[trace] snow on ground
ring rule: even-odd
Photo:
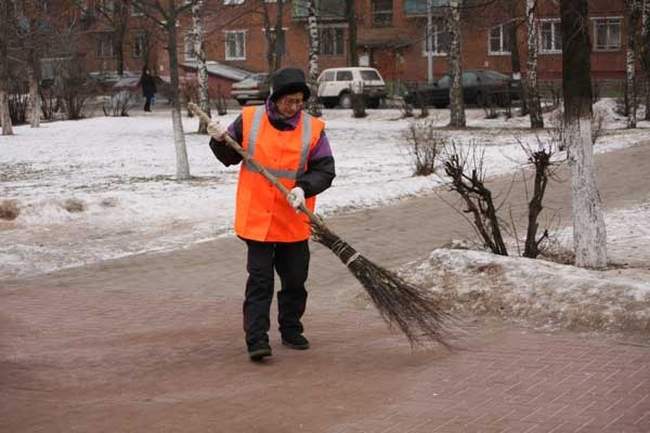
[[[451,308],[475,314],[494,314],[509,319],[524,319],[546,329],[560,327],[582,330],[627,331],[646,333],[650,332],[650,249],[646,246],[650,236],[650,228],[639,221],[650,221],[650,202],[632,208],[615,210],[605,214],[608,233],[608,254],[611,261],[622,266],[604,271],[588,270],[544,260],[536,260],[519,257],[503,257],[483,251],[464,249],[472,246],[465,242],[451,242],[458,249],[440,248],[432,251],[429,257],[406,265],[400,271],[414,282],[433,291]],[[572,241],[571,228],[564,228],[556,235],[561,247],[570,249]],[[636,268],[627,267],[630,261]]]
[[[14,221],[0,221],[0,278],[20,277],[142,252],[183,248],[194,243],[231,235],[237,167],[224,168],[211,154],[205,136],[196,135],[197,119],[183,118],[192,177],[188,182],[175,182],[175,157],[170,116],[168,110],[160,109],[152,114],[133,112],[129,118],[96,117],[83,120],[46,123],[36,130],[26,126],[15,127],[15,136],[0,137],[0,200],[14,200],[21,213]],[[335,154],[338,174],[333,187],[319,197],[318,211],[326,215],[363,207],[379,206],[401,198],[428,192],[443,181],[436,176],[412,177],[412,166],[403,135],[412,119],[401,119],[399,110],[369,110],[366,119],[352,119],[349,110],[324,110],[328,134]],[[469,109],[467,113],[469,129],[462,131],[440,130],[462,145],[474,142],[485,145],[485,163],[488,177],[517,170],[526,159],[517,140],[537,146],[537,137],[527,129],[528,118],[486,120],[482,109]],[[624,119],[614,114],[612,100],[602,100],[596,106],[605,113],[605,133],[598,143],[595,152],[605,152],[632,145],[648,137],[649,123],[640,121],[638,130],[624,130]],[[442,127],[448,122],[448,110],[431,110],[431,118]],[[607,228],[611,239],[626,235],[628,227]],[[646,232],[643,238],[631,236],[641,251],[649,236]],[[227,125],[238,115],[237,110],[219,119]]]

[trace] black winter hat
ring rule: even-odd
[[[306,101],[310,95],[310,90],[306,83],[304,72],[300,69],[291,67],[287,67],[274,72],[271,77],[271,88],[270,99],[274,102],[284,95],[298,92],[302,92]]]

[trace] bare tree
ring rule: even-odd
[[[645,120],[650,121],[650,0],[644,0],[642,16],[641,44],[640,56],[641,64],[645,74]]]
[[[318,85],[317,80],[319,72],[319,38],[315,0],[308,0],[308,23],[309,45],[309,64],[308,83],[311,93],[309,100],[307,102],[307,109],[310,114],[318,117],[322,114],[319,102],[318,101]]]
[[[538,49],[539,45],[538,36],[537,18],[536,14],[537,0],[526,0],[527,38],[528,53],[527,64],[527,70],[525,83],[526,87],[526,96],[528,100],[528,104],[531,128],[543,128],[544,126],[537,76],[538,66]]]
[[[627,128],[636,128],[637,124],[637,104],[636,81],[637,42],[638,32],[637,32],[641,17],[641,0],[626,0],[625,4],[627,23],[627,40],[626,63],[626,75],[625,98],[626,107],[625,111],[628,117],[627,124]]]
[[[8,85],[10,81],[9,58],[9,50],[11,41],[15,39],[16,25],[14,3],[9,1],[2,1],[0,4],[0,121],[2,124],[2,135],[13,135],[13,128],[9,109],[8,94]]]
[[[355,0],[345,0],[345,14],[348,27],[348,66],[359,66],[359,59],[357,49],[357,21],[355,7]]]
[[[269,6],[267,0],[260,0],[262,5],[264,32],[267,43],[267,53],[266,51],[268,73],[274,72],[282,67],[283,51],[285,47],[285,38],[283,26],[283,17],[285,0],[277,0],[275,4],[275,22],[272,24]]]
[[[577,267],[604,268],[607,264],[606,231],[594,170],[592,136],[592,93],[590,60],[591,48],[589,37],[588,0],[561,0],[560,5],[563,59],[563,85],[565,137],[572,180],[571,184],[574,246]]]
[[[198,97],[200,109],[211,117],[209,94],[209,79],[206,59],[207,61],[204,43],[204,31],[203,18],[204,0],[193,0],[192,9],[192,32],[194,56],[197,62]],[[202,119],[199,120],[198,134],[207,134],[207,123]]]
[[[169,0],[162,4],[159,0],[132,0],[135,6],[150,20],[154,23],[165,33],[167,40],[167,48],[169,59],[170,81],[170,102],[172,106],[172,121],[174,133],[174,141],[176,152],[176,177],[180,180],[186,180],[190,178],[190,170],[182,122],[179,96],[178,45],[177,25],[181,16],[187,13],[192,6],[192,2],[185,2],[181,0]]]
[[[461,4],[462,0],[449,0],[449,4],[447,16],[447,23],[449,34],[449,51],[448,55],[449,69],[449,74],[451,79],[450,94],[450,127],[464,128],[466,123],[463,94],[462,81],[463,70],[462,65],[462,55],[461,48],[462,44],[461,25]]]

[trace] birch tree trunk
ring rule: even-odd
[[[193,37],[193,41],[195,56],[197,60],[198,98],[200,108],[211,117],[209,95],[209,79],[206,61],[206,55],[204,47],[204,30],[202,16],[202,12],[204,4],[203,0],[195,0],[192,5]],[[202,119],[199,120],[198,134],[207,134],[207,123]]]
[[[449,126],[463,129],[466,125],[463,94],[462,81],[463,70],[462,65],[462,45],[460,15],[461,0],[450,0],[448,11],[448,24],[450,44],[448,56],[449,66],[449,72],[451,80],[450,93],[450,122]]]
[[[169,62],[171,86],[170,85],[172,112],[172,119],[174,134],[174,141],[176,153],[177,167],[177,172],[176,176],[178,180],[186,180],[190,178],[190,171],[183,128],[181,114],[181,107],[179,97],[179,79],[178,66],[177,43],[177,32],[176,28],[177,18],[174,5],[174,0],[172,0],[172,5],[166,28],[168,39],[168,44]]]
[[[528,51],[526,80],[526,96],[528,99],[528,104],[531,128],[536,129],[544,127],[543,115],[542,113],[538,82],[538,49],[539,45],[538,40],[538,31],[536,15],[536,8],[537,0],[526,0],[527,40]]]
[[[319,72],[319,39],[316,12],[315,0],[309,0],[308,11],[308,22],[309,44],[309,64],[308,83],[311,93],[309,100],[307,102],[307,111],[312,115],[318,117],[322,115],[318,98],[318,87],[317,80]]]
[[[593,159],[591,118],[592,114],[592,93],[591,80],[589,26],[587,0],[561,0],[560,5],[562,40],[564,115],[565,137],[569,164],[571,171],[571,185],[574,247],[577,267],[603,268],[607,266],[606,232],[598,189],[596,184]]]
[[[641,20],[641,64],[645,73],[645,120],[650,120],[650,0],[643,0],[643,14]]]
[[[29,90],[30,124],[31,128],[36,128],[40,127],[41,103],[40,95],[38,89],[38,75],[34,68],[34,64],[30,61],[27,66],[28,72]]]
[[[637,30],[639,23],[641,8],[638,0],[626,0],[627,30],[626,72],[626,103],[629,105],[626,111],[628,116],[627,123],[627,128],[636,128],[637,124],[636,118],[637,114],[636,83],[637,36]]]
[[[0,2],[0,121],[2,124],[2,135],[13,135],[13,129],[9,110],[8,97],[9,67],[8,47],[9,39],[9,27],[14,21],[14,17],[8,1]]]

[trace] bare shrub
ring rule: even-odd
[[[523,256],[530,258],[536,258],[540,253],[540,245],[549,237],[549,232],[546,228],[540,237],[536,237],[539,227],[538,219],[543,209],[543,201],[549,179],[554,177],[557,165],[553,160],[553,156],[558,145],[552,142],[546,144],[537,136],[537,148],[535,151],[530,145],[525,144],[518,140],[521,147],[527,156],[528,161],[534,168],[533,192],[528,203],[528,220],[527,231]],[[526,187],[526,194],[528,200],[528,190]]]
[[[8,106],[11,119],[13,125],[25,124],[27,121],[27,114],[29,103],[29,92],[26,84],[19,79],[14,79],[8,94]]]
[[[413,106],[402,99],[399,106],[400,111],[401,115],[400,117],[403,118],[409,118],[414,116],[413,111]]]
[[[411,122],[404,135],[409,153],[412,158],[415,167],[413,176],[426,176],[434,173],[436,160],[439,151],[445,144],[446,139],[440,132],[436,130],[433,118],[428,120],[420,120]]]
[[[0,202],[0,220],[6,220],[10,221],[14,220],[18,217],[20,213],[20,209],[17,204],[16,200],[4,200]]]
[[[110,100],[102,106],[103,111],[106,116],[119,117],[128,117],[129,110],[134,107],[136,102],[133,94],[128,91],[124,90],[115,93],[111,96]]]
[[[85,209],[85,203],[81,200],[73,198],[69,199],[67,199],[63,204],[64,209],[69,212],[72,213],[79,213],[84,211]]]
[[[540,258],[557,263],[571,265],[575,264],[575,254],[573,250],[564,246],[554,237],[549,237],[545,243],[540,248]]]
[[[485,149],[471,142],[465,151],[458,147],[453,140],[443,146],[441,153],[441,159],[445,168],[445,173],[451,179],[450,189],[459,193],[466,206],[462,213],[470,213],[473,217],[473,226],[487,247],[495,254],[504,255],[508,254],[501,232],[500,224],[497,214],[497,209],[494,203],[491,191],[485,185],[485,177],[484,164]]]

